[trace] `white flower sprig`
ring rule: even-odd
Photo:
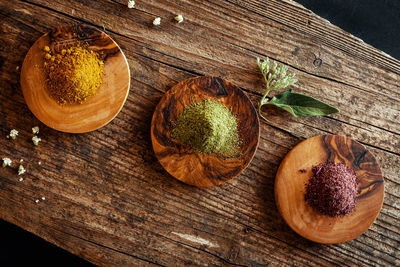
[[[272,69],[270,66],[269,58],[267,57],[262,63],[260,59],[261,58],[257,58],[257,63],[264,78],[266,83],[266,88],[267,90],[264,95],[262,100],[264,100],[270,91],[278,89],[285,88],[297,82],[295,78],[295,73],[287,74],[288,68],[286,65],[278,65],[274,60],[272,64]]]
[[[311,96],[306,95],[294,92],[290,89],[271,98],[267,98],[269,92],[273,90],[285,88],[286,87],[292,85],[297,82],[293,73],[289,74],[287,73],[288,67],[284,65],[279,65],[274,61],[271,66],[268,56],[263,62],[257,57],[257,63],[266,83],[266,90],[259,103],[258,104],[258,112],[261,118],[269,122],[261,113],[261,107],[266,104],[274,105],[287,111],[295,117],[299,118],[311,116],[324,116],[339,112],[338,109]]]
[[[286,65],[278,65],[274,60],[272,63],[272,68],[270,65],[270,61],[268,57],[262,62],[257,56],[257,63],[266,83],[266,90],[258,105],[258,110],[259,114],[264,120],[268,121],[261,113],[261,106],[268,103],[268,99],[267,97],[270,91],[287,87],[297,82],[295,78],[295,73],[287,74],[288,68]]]

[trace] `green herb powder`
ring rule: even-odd
[[[231,156],[237,152],[239,147],[239,140],[236,117],[232,113],[226,106],[219,102],[209,99],[204,100],[204,101],[193,104],[184,108],[183,112],[180,114],[172,131],[172,137],[177,140],[187,145],[196,152],[207,154],[210,153],[219,153]]]

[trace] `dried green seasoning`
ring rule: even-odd
[[[228,108],[223,104],[217,101],[207,99],[203,101],[193,104],[184,108],[183,112],[179,116],[171,133],[173,138],[188,146],[196,152],[205,154],[214,153],[225,154],[223,155],[231,156],[238,152],[239,144],[239,138],[236,118]]]

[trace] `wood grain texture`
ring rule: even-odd
[[[161,164],[172,176],[185,183],[197,186],[204,187],[222,184],[238,175],[246,168],[253,158],[256,152],[259,140],[259,120],[255,109],[250,100],[242,90],[233,84],[227,81],[217,77],[196,77],[182,81],[169,90],[162,98],[156,108],[152,119],[151,128],[151,136],[153,148],[156,156]],[[226,105],[236,118],[240,142],[240,149],[232,156],[227,156],[216,154],[203,154],[194,152],[187,146],[172,138],[171,134],[174,124],[186,106],[203,101],[206,99],[211,99]]]
[[[284,158],[277,172],[275,183],[275,198],[278,209],[285,220],[294,231],[306,238],[319,243],[328,244],[334,244],[346,242],[357,237],[367,230],[377,217],[381,209],[384,197],[384,182],[380,168],[374,157],[364,146],[348,137],[335,135],[323,135],[310,138],[303,141],[291,150]],[[360,191],[357,196],[355,209],[350,214],[333,218],[319,213],[307,204],[304,198],[308,181],[313,174],[312,167],[324,162],[330,162],[343,163],[355,171]],[[301,169],[307,169],[304,173],[300,172]]]
[[[400,61],[387,56],[291,1],[224,0],[158,0],[136,1],[136,9],[126,9],[126,0],[54,0],[0,1],[0,137],[0,157],[8,156],[17,161],[23,157],[28,171],[20,184],[14,168],[0,168],[0,217],[98,265],[227,266],[263,266],[267,265],[294,266],[391,266],[400,264],[400,186],[400,102]],[[150,123],[154,111],[164,93],[182,80],[202,75],[223,77],[243,89],[255,105],[264,91],[264,84],[255,61],[256,56],[267,56],[286,64],[300,81],[293,87],[294,91],[311,95],[340,108],[340,113],[327,117],[293,118],[286,112],[271,107],[262,110],[272,123],[260,123],[260,144],[253,160],[243,173],[219,186],[208,188],[197,188],[183,184],[170,176],[158,162],[153,152],[150,135]],[[19,83],[19,68],[32,43],[57,25],[85,23],[103,30],[118,42],[128,60],[131,72],[132,89],[123,108],[116,118],[104,128],[86,134],[74,135],[55,131],[41,124],[30,112],[24,100]],[[307,240],[293,232],[278,213],[274,198],[274,179],[279,165],[286,154],[299,142],[310,137],[324,134],[346,135],[366,146],[381,166],[385,182],[385,197],[381,212],[368,231],[352,241],[337,245],[321,245]],[[42,142],[35,148],[31,142],[31,126],[40,125]],[[19,139],[12,141],[4,138],[13,127],[20,131]],[[177,24],[172,18],[177,14],[184,15],[184,23]],[[162,18],[161,27],[153,27],[152,20],[158,16]],[[47,200],[35,205],[34,200],[44,195]]]
[[[109,123],[119,112],[123,106],[127,98],[130,86],[130,76],[128,64],[123,53],[117,44],[106,34],[93,27],[75,24],[73,25],[61,26],[44,35],[38,39],[30,49],[23,62],[21,73],[21,87],[26,102],[32,113],[43,123],[52,128],[63,132],[76,133],[83,133],[95,130]],[[104,63],[104,70],[103,81],[96,95],[89,97],[83,104],[73,104],[59,105],[49,94],[46,88],[46,76],[43,64],[45,52],[43,50],[45,46],[49,46],[52,50],[59,51],[69,45],[73,44],[78,41],[87,44],[89,49],[93,50],[99,54]]]

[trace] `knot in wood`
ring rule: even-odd
[[[313,61],[313,65],[316,67],[320,67],[322,64],[322,59],[318,58],[317,58]]]

